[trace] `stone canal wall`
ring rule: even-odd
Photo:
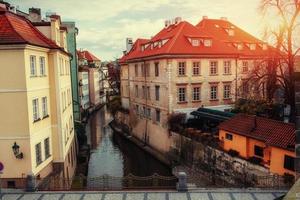
[[[136,144],[153,155],[160,160],[168,160],[171,165],[183,165],[193,169],[197,169],[197,172],[205,176],[214,177],[210,179],[214,183],[218,178],[223,184],[240,187],[244,186],[269,187],[277,186],[282,187],[289,185],[284,178],[270,173],[268,168],[260,165],[250,163],[250,162],[239,157],[232,156],[218,148],[217,146],[213,147],[205,142],[198,141],[184,135],[168,131],[167,127],[152,122],[145,119],[141,120],[136,120],[130,119],[129,115],[124,113],[118,112],[115,118],[116,123],[120,124],[128,130],[127,134],[132,136],[137,141]]]

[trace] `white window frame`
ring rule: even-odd
[[[40,119],[39,114],[39,100],[38,98],[34,98],[32,101],[33,116],[33,120],[34,122]]]
[[[210,75],[218,75],[218,62],[216,61],[210,61]]]
[[[37,76],[36,61],[36,56],[32,55],[30,55],[30,76],[33,77]]]
[[[186,87],[178,87],[178,102],[186,102],[187,98],[186,100]]]
[[[210,100],[217,100],[218,98],[218,93],[217,95],[218,91],[218,86],[216,85],[211,85],[210,88]]]
[[[185,76],[186,74],[186,63],[184,62],[178,62],[178,76]]]
[[[224,95],[223,98],[226,99],[230,99],[231,97],[230,98],[231,92],[231,85],[229,84],[225,84],[224,87],[223,91]]]
[[[200,86],[194,86],[193,89],[193,101],[200,101],[201,97],[201,90]]]
[[[231,61],[227,60],[228,61],[224,61],[224,74],[229,75],[227,74],[231,74]]]
[[[200,69],[201,69],[200,66],[200,62],[193,62],[193,75],[195,76],[199,76],[201,74]],[[196,72],[198,73],[195,73]]]
[[[48,102],[47,97],[42,97],[42,111],[43,117],[47,117],[48,115]]]

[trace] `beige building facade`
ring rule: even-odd
[[[231,38],[233,45],[223,44],[218,38],[204,34],[200,29],[184,21],[179,21],[174,24],[168,25],[150,40],[142,39],[138,39],[133,45],[130,51],[121,58],[121,88],[122,106],[130,110],[130,125],[133,135],[161,152],[169,152],[172,144],[168,129],[168,118],[172,112],[182,112],[188,115],[192,111],[200,107],[205,107],[225,111],[232,108],[232,106],[237,99],[251,94],[254,88],[249,88],[245,81],[250,71],[260,58],[259,53],[265,52],[264,43],[256,39],[257,49],[251,48],[244,43],[242,48],[234,45],[234,40]],[[231,24],[230,22],[222,20],[215,20],[215,25],[221,26],[225,24]],[[232,25],[238,36],[240,31],[238,27]]]
[[[27,20],[17,15],[6,10],[5,7],[0,7],[0,18],[6,19],[11,28],[6,30],[11,32],[11,36],[15,36],[14,41],[6,35],[0,32],[0,53],[1,69],[4,73],[0,74],[0,97],[1,101],[0,108],[2,115],[0,126],[0,162],[4,165],[2,185],[3,187],[22,188],[26,185],[25,179],[29,174],[37,177],[39,183],[46,177],[52,175],[67,178],[72,178],[76,167],[76,142],[74,132],[72,105],[72,97],[70,74],[70,57],[67,51],[67,45],[65,37],[66,31],[60,29],[60,18],[57,16],[53,16],[50,22],[46,22],[36,28]]]

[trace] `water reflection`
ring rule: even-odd
[[[109,126],[107,125],[111,118],[109,114],[106,112],[106,108],[103,108],[90,117],[87,127],[87,138],[91,148],[91,152],[88,171],[88,177],[89,179],[97,177],[109,176],[118,177],[123,177],[131,173],[137,176],[149,176],[155,173],[166,176],[171,176],[171,169],[161,163],[132,143],[118,134],[117,133],[113,133]],[[92,184],[104,184],[99,182],[95,183],[95,182],[88,181],[88,186]],[[121,180],[114,183],[114,186],[119,185],[121,188]]]

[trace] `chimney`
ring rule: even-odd
[[[42,18],[41,17],[41,10],[40,8],[36,8],[32,7],[33,8],[29,8],[29,20],[32,22],[40,22]]]
[[[175,19],[175,23],[176,25],[180,23],[182,20],[182,18],[180,17],[176,17]]]
[[[133,45],[133,43],[132,38],[126,38],[126,52],[129,52],[131,49]]]
[[[222,17],[219,19],[226,21],[227,21],[227,17]]]
[[[203,16],[202,19],[208,19],[208,16]]]
[[[8,10],[6,9],[10,7],[10,4],[6,2],[0,0],[0,8],[4,8],[2,9]]]

